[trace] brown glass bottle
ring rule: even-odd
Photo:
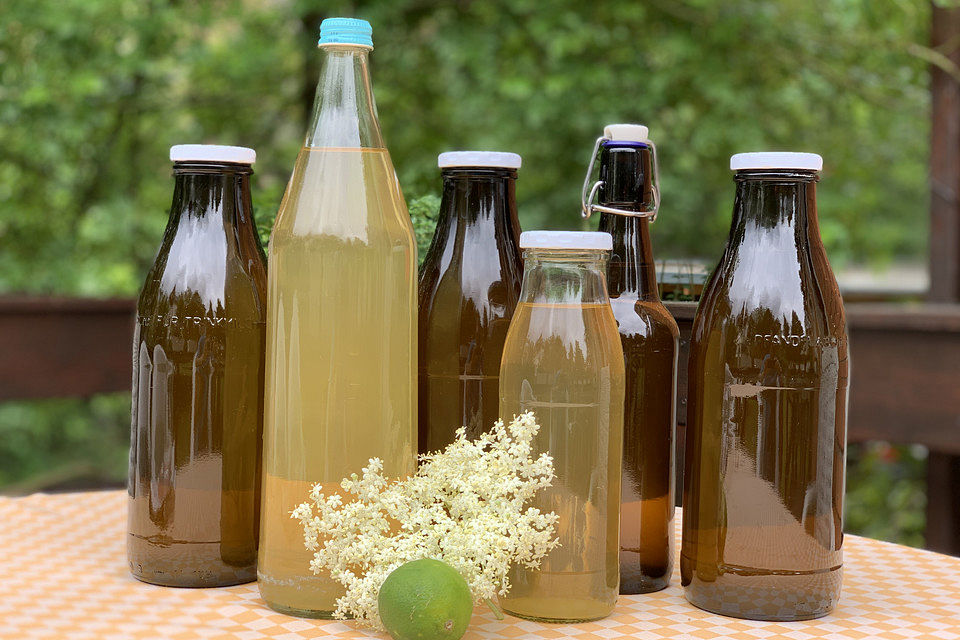
[[[674,513],[675,404],[679,331],[676,322],[660,301],[647,217],[603,212],[598,228],[611,234],[613,242],[608,279],[611,302],[624,352],[626,379],[623,462],[620,525],[620,594],[636,594],[657,591],[669,585],[673,565]],[[650,145],[645,141],[611,140],[602,144],[599,161],[601,185],[597,193],[597,204],[630,212],[650,211],[653,206],[653,178],[654,164]]]
[[[205,587],[243,583],[256,579],[263,404],[266,277],[265,257],[253,222],[249,183],[253,150],[185,145],[171,149],[175,179],[173,203],[162,245],[138,301],[133,354],[133,379],[128,526],[128,559],[131,572],[140,580],[168,586]]]
[[[520,254],[515,185],[520,159],[515,153],[456,152],[441,154],[439,161],[442,170],[443,188],[439,219],[435,235],[419,273],[419,425],[418,440],[420,453],[441,449],[454,440],[455,430],[464,425],[468,437],[473,439],[490,428],[499,416],[499,376],[504,340],[519,297],[523,268]]]
[[[731,160],[737,186],[733,220],[726,250],[705,291],[694,323],[689,365],[689,401],[686,445],[681,573],[687,599],[698,607],[725,615],[764,620],[800,620],[829,614],[839,598],[842,572],[842,524],[848,371],[847,338],[841,297],[819,235],[815,195],[820,159],[812,154],[740,154]]]

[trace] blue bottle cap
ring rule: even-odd
[[[372,48],[372,28],[369,22],[362,19],[337,17],[324,19],[321,23],[319,45],[340,44],[358,45]]]

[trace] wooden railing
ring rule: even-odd
[[[96,393],[129,390],[131,382],[132,336],[135,302],[127,299],[110,300],[41,298],[0,298],[0,400],[57,397],[89,396]]]
[[[856,442],[875,440],[926,445],[931,452],[928,476],[927,547],[960,556],[960,373],[960,305],[893,306],[861,303],[846,306],[852,360],[849,441]],[[122,391],[129,388],[134,303],[128,300],[44,299],[0,298],[0,399],[84,396],[102,392]],[[682,443],[686,411],[686,362],[690,329],[696,307],[695,303],[667,303],[681,328],[680,379],[678,393],[678,437]]]

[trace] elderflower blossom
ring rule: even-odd
[[[398,482],[384,478],[382,460],[371,458],[359,477],[355,474],[339,483],[344,493],[323,494],[321,485],[314,485],[309,502],[301,503],[290,515],[302,523],[306,548],[315,554],[309,566],[315,574],[325,570],[347,590],[337,601],[336,617],[351,617],[368,626],[382,628],[378,611],[378,592],[386,577],[401,564],[423,558],[433,558],[450,564],[466,579],[476,604],[509,592],[508,568],[515,562],[534,569],[559,542],[554,534],[558,515],[523,506],[541,489],[551,485],[554,475],[552,458],[545,453],[531,459],[531,442],[539,427],[532,412],[516,417],[507,427],[499,420],[491,431],[470,442],[461,427],[454,442],[441,452],[421,456],[418,473]]]

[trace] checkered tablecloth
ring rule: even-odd
[[[386,637],[342,622],[303,620],[275,613],[262,602],[255,584],[216,589],[181,589],[157,587],[138,582],[128,572],[125,557],[126,494],[120,491],[0,498],[0,637],[21,639],[44,638],[227,638],[248,639],[355,638]],[[960,639],[960,559],[854,536],[845,537],[845,570],[842,597],[834,613],[819,620],[791,623],[767,623],[724,618],[694,608],[685,601],[676,575],[672,587],[655,594],[621,597],[614,615],[600,621],[577,625],[545,625],[510,618],[497,622],[489,611],[477,609],[466,638],[575,638],[584,640],[713,638],[862,639],[909,638]]]

